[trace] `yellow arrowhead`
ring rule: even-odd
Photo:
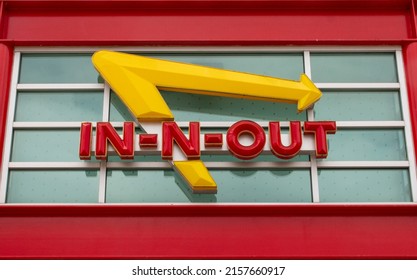
[[[217,185],[204,164],[201,160],[190,160],[188,161],[173,161],[174,167],[179,173],[189,186],[191,186],[191,190],[195,193],[217,193]]]
[[[258,75],[175,62],[110,51],[99,51],[94,54],[92,59],[94,66],[139,121],[156,121],[173,120],[173,115],[157,89],[165,90],[198,94],[262,100],[276,102],[297,103],[298,112],[308,108],[320,98],[322,94],[306,75],[302,74],[299,81],[294,81]]]

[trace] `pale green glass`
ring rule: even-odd
[[[38,129],[34,130],[15,130],[13,134],[13,143],[11,157],[11,161],[20,162],[79,162],[79,130],[74,129],[62,130],[57,130]]]
[[[298,155],[291,159],[281,159],[272,154],[268,154],[260,155],[253,159],[249,160],[242,160],[237,158],[231,154],[227,155],[202,154],[201,158],[203,161],[212,162],[264,162],[262,161],[269,162],[280,162],[309,161],[309,156],[307,155]]]
[[[15,117],[15,121],[23,121],[27,122],[36,121],[61,122],[70,121],[102,121],[103,101],[103,92],[79,92],[61,91],[59,92],[19,92],[17,95],[17,99]]]
[[[395,91],[377,91],[373,92],[357,91],[323,91],[323,97],[314,106],[315,119],[318,120],[354,121],[393,121],[402,120],[401,102],[399,92]]]
[[[410,182],[408,170],[404,169],[357,169],[335,170],[324,170],[319,170],[319,184],[320,202],[411,202]]]
[[[238,121],[244,119],[249,119],[255,121],[259,121],[278,120],[282,121],[297,120],[306,120],[306,113],[297,114],[297,105],[293,104],[279,103],[255,100],[248,100],[232,98],[207,96],[173,92],[161,92],[163,96],[174,116],[176,121]],[[134,119],[126,107],[117,96],[116,94],[112,93],[111,98],[110,117],[110,121],[133,121]]]
[[[398,78],[396,68],[396,64],[395,53],[312,53],[311,58],[312,78],[314,82],[334,82],[354,82],[359,83],[398,82]]]
[[[172,171],[154,170],[107,170],[106,203],[136,203],[177,202],[188,202],[187,197],[175,183]]]
[[[102,83],[102,81],[94,67],[91,61],[91,54],[67,54],[62,53],[58,54],[22,54],[20,69],[19,83]]]
[[[172,171],[150,170],[124,171],[116,170],[112,170],[107,173],[106,203],[112,202],[116,203],[120,202],[131,203],[137,202],[141,203],[146,202],[166,202],[170,203],[179,202],[226,202],[238,203],[251,202],[255,203],[280,202],[311,202],[310,173],[308,170],[236,170],[232,171],[226,170],[210,170],[211,174],[218,185],[218,192],[216,195],[204,194],[205,195],[192,194],[189,189],[178,175]]]
[[[98,197],[99,176],[97,170],[90,171],[74,170],[61,170],[57,171],[47,170],[13,170],[9,172],[9,177],[7,193],[7,203],[98,203]]]
[[[336,160],[337,161],[386,161],[407,160],[404,133],[402,129],[367,129],[362,130],[340,129],[333,135],[328,135],[328,139],[329,149],[326,161]]]

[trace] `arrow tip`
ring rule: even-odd
[[[309,93],[304,97],[298,101],[298,103],[297,108],[299,112],[301,112],[309,108],[310,107],[317,101],[321,98],[322,94],[321,92],[315,85],[308,77],[307,75],[303,74],[302,74],[300,78],[300,82],[309,89]]]

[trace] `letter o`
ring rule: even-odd
[[[226,139],[229,151],[236,157],[243,160],[249,160],[255,158],[262,152],[265,145],[266,139],[265,133],[262,127],[258,124],[254,122],[245,120],[234,123],[227,132]],[[254,139],[254,141],[251,145],[247,146],[243,145],[239,142],[239,136],[244,133],[248,133],[252,135]]]

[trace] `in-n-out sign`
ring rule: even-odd
[[[201,140],[204,141],[205,151],[212,151],[221,150],[225,142],[229,152],[239,159],[246,160],[254,159],[268,148],[276,157],[283,159],[290,159],[298,155],[302,149],[303,145],[301,122],[297,121],[290,122],[290,144],[286,145],[283,144],[279,122],[269,122],[268,137],[263,128],[255,122],[244,120],[235,123],[230,127],[225,135],[218,133],[207,133],[200,136],[200,122],[190,122],[188,130],[190,134],[186,135],[174,121],[168,121],[161,124],[162,129],[161,142],[158,134],[139,134],[135,142],[135,127],[133,122],[125,122],[123,128],[123,136],[119,135],[114,127],[108,122],[97,122],[96,129],[95,145],[92,149],[93,132],[93,126],[91,122],[82,122],[80,137],[80,147],[79,154],[81,159],[87,160],[91,159],[91,153],[94,149],[96,159],[103,160],[108,158],[108,142],[121,159],[133,159],[136,152],[156,150],[160,151],[163,160],[174,160],[174,143],[180,148],[184,156],[189,160],[201,159]],[[328,153],[327,134],[333,134],[337,131],[335,122],[329,122],[315,121],[311,122],[304,122],[304,134],[314,134],[314,150],[317,158],[326,158]],[[245,134],[251,137],[249,146],[240,138]],[[311,143],[304,146],[305,152],[312,152],[312,147]],[[265,146],[268,141],[269,145]]]
[[[269,122],[268,133],[257,123],[247,120],[236,122],[229,128],[226,134],[216,133],[200,134],[200,122],[190,122],[187,136],[174,121],[174,117],[158,90],[159,89],[190,93],[281,102],[297,103],[298,111],[306,110],[321,97],[321,93],[306,75],[302,74],[299,82],[263,76],[149,58],[101,50],[93,55],[93,63],[99,72],[129,109],[145,132],[135,137],[134,122],[125,122],[123,126],[123,136],[119,135],[109,122],[97,122],[95,142],[92,135],[93,126],[91,122],[82,123],[80,141],[80,159],[90,159],[93,149],[97,159],[107,159],[108,143],[122,159],[132,159],[136,153],[160,151],[162,159],[169,160],[194,193],[216,193],[218,187],[200,158],[201,153],[220,153],[229,152],[238,158],[244,160],[256,158],[259,154],[270,152],[279,158],[286,159],[292,158],[301,152],[308,153],[315,153],[318,158],[325,158],[328,152],[327,143],[327,134],[333,134],[336,130],[336,123],[332,121],[306,121],[303,125],[298,121],[289,122],[290,133],[282,136],[279,121]]]

